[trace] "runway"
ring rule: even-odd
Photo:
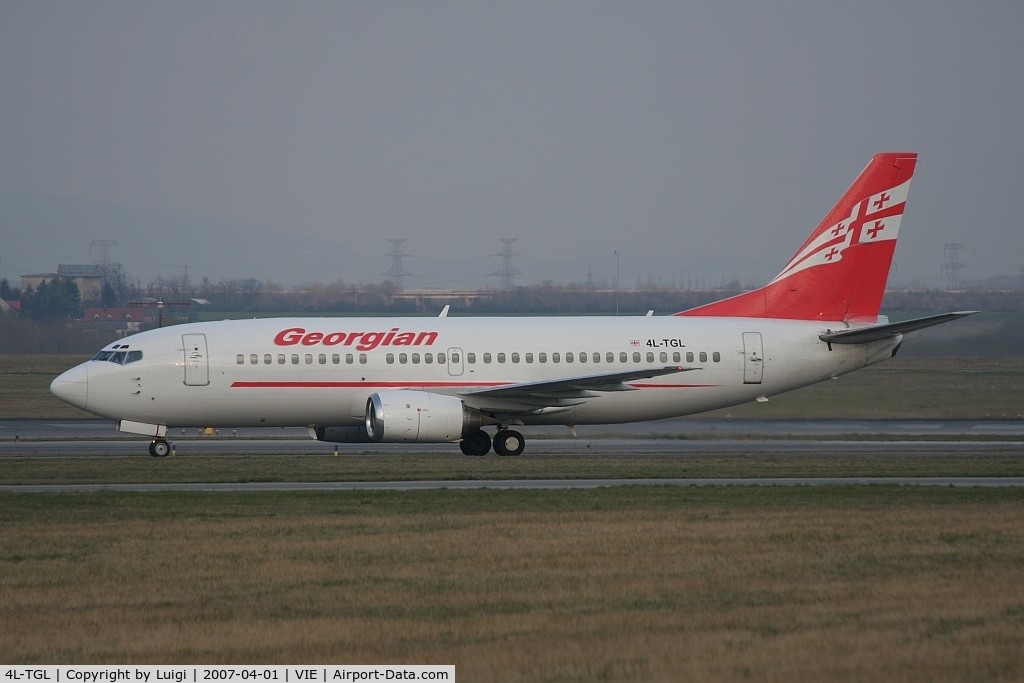
[[[119,492],[192,492],[323,491],[386,491],[510,489],[568,489],[634,486],[841,486],[859,485],[973,487],[998,488],[1024,488],[1024,477],[875,477],[853,478],[809,478],[709,478],[534,480],[449,480],[382,482],[266,482],[218,483],[103,484],[77,484],[0,486],[0,492],[21,493],[92,492],[112,491]]]
[[[1024,453],[1024,420],[967,421],[963,420],[720,420],[682,419],[643,423],[577,427],[579,436],[574,439],[564,427],[523,427],[529,455],[605,454],[670,455],[722,454],[895,454],[918,455],[972,453]],[[332,455],[335,450],[341,455],[458,453],[454,444],[334,444],[310,440],[304,428],[242,428],[220,430],[208,436],[195,429],[171,429],[168,435],[176,454],[288,456]],[[110,420],[0,420],[0,457],[99,457],[113,455],[147,455],[148,438],[115,432]]]

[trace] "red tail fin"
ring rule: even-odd
[[[876,156],[776,278],[763,288],[676,314],[690,316],[721,316],[836,321],[876,321],[879,311],[911,180],[916,165],[917,153],[883,153]]]

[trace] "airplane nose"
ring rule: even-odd
[[[86,364],[81,364],[65,372],[54,379],[50,386],[51,393],[58,398],[78,408],[86,409],[88,394],[88,372]]]

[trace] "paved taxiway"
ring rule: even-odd
[[[116,491],[125,492],[200,491],[224,492],[235,491],[333,491],[378,490],[404,491],[440,489],[563,489],[629,486],[787,486],[874,485],[970,487],[1006,488],[1024,487],[1024,477],[865,477],[861,478],[700,478],[540,480],[453,480],[378,482],[285,482],[106,484],[33,485],[0,486],[0,492],[40,493],[51,492],[85,492]]]

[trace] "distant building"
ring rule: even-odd
[[[71,265],[63,264],[58,266],[57,273],[34,274],[21,276],[21,288],[24,292],[28,286],[36,290],[43,281],[49,282],[56,278],[67,278],[73,280],[79,289],[80,296],[82,301],[97,301],[101,299],[104,278],[99,265],[94,264],[78,265]]]

